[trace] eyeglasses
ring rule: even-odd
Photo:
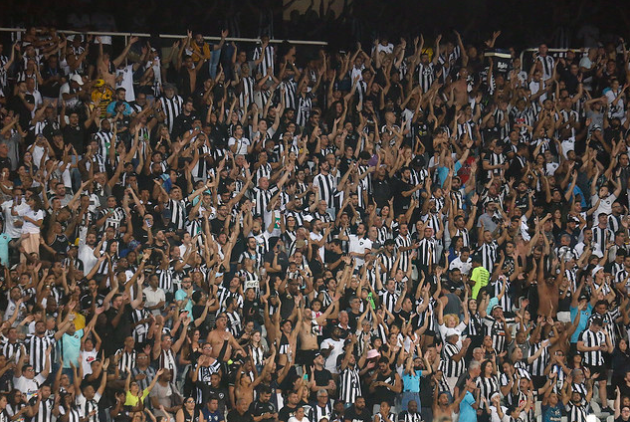
[[[194,400],[190,399],[185,401],[187,402],[185,403],[195,403]]]

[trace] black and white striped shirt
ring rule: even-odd
[[[240,82],[240,88],[239,103],[241,108],[246,111],[249,107],[254,101],[254,90],[255,82],[252,77],[247,76],[242,78]]]
[[[453,356],[457,355],[461,350],[461,348],[455,344],[448,343],[444,343],[442,353],[443,359],[440,363],[440,367],[445,377],[458,377],[463,374],[466,368],[465,362],[463,358],[458,361],[453,360]]]
[[[216,373],[220,373],[221,365],[219,361],[215,360],[213,363],[208,366],[199,366],[197,369],[197,382],[210,386],[211,382],[211,376]],[[204,399],[209,399],[203,396],[203,390],[197,386],[197,395],[196,393],[197,400],[197,404],[202,404]]]
[[[412,240],[409,234],[404,236],[400,234],[395,239],[397,252],[396,253],[400,255],[400,258],[398,267],[405,273],[411,264],[411,258],[412,250],[400,251],[399,248],[405,247],[410,247],[412,244]]]
[[[577,405],[570,401],[569,401],[566,406],[567,411],[568,415],[568,422],[587,422],[587,406],[582,404],[581,403]]]
[[[39,408],[37,413],[31,420],[31,422],[52,422],[52,413],[54,405],[54,399],[50,397],[47,399],[43,399],[40,401]]]
[[[542,63],[542,71],[543,75],[541,79],[546,80],[552,77],[555,64],[555,61],[553,57],[547,55],[545,56],[538,56],[536,59]]]
[[[413,412],[413,413],[408,410],[400,413],[399,412],[398,418],[398,422],[423,422],[422,415],[418,412]]]
[[[305,126],[309,119],[310,115],[313,105],[313,100],[311,94],[298,95],[297,99],[296,120],[296,124],[301,127]]]
[[[169,199],[169,201],[165,204],[165,208],[170,210],[172,214],[171,221],[175,226],[177,230],[181,230],[185,229],[188,215],[187,208],[189,206],[189,202],[187,197],[183,198],[185,199],[179,200]]]
[[[493,346],[498,353],[502,353],[505,349],[506,345],[506,329],[505,325],[502,321],[496,320],[492,317],[488,315],[482,320],[485,325],[486,329],[486,335],[492,336]]]
[[[427,93],[433,83],[435,79],[434,64],[431,62],[426,65],[420,63],[417,68],[419,84],[421,88],[423,93]]]
[[[240,314],[236,311],[232,312],[227,312],[226,314],[228,321],[227,327],[234,337],[239,337],[240,333],[242,329],[242,320]]]
[[[163,349],[158,359],[158,365],[159,369],[163,369],[171,371],[172,375],[173,375],[173,379],[176,379],[177,373],[177,365],[176,361],[175,356],[172,349],[165,350]]]
[[[257,215],[265,216],[271,212],[268,210],[268,206],[271,201],[271,199],[278,191],[278,186],[272,186],[265,190],[259,187],[254,187],[252,190],[252,200],[256,201],[254,212]],[[262,221],[267,221],[264,217]]]
[[[596,249],[603,254],[606,250],[606,244],[613,239],[614,239],[614,235],[612,231],[606,227],[602,228],[598,226],[594,226],[592,229],[594,249]]]
[[[319,195],[320,199],[326,201],[328,208],[333,208],[333,199],[336,192],[336,188],[337,184],[335,177],[330,174],[323,175],[325,174],[320,173],[315,176],[313,180],[313,185],[318,187],[319,191]]]
[[[399,299],[399,295],[394,292],[392,293],[386,290],[381,293],[381,302],[389,312],[393,313],[396,303]]]
[[[119,357],[118,363],[118,367],[120,371],[126,373],[131,370],[135,368],[137,360],[137,353],[135,349],[130,352],[128,352],[123,349],[119,349],[115,354]]]
[[[436,253],[436,239],[426,237],[419,241],[418,250],[418,264],[423,267],[427,267],[431,264],[437,264],[438,257]]]
[[[344,401],[346,403],[353,403],[356,401],[357,397],[362,395],[361,388],[361,383],[358,369],[356,365],[353,367],[349,366],[341,372],[339,380],[339,399]]]
[[[98,144],[98,154],[102,157],[107,157],[109,153],[109,147],[116,147],[111,145],[113,137],[113,133],[111,132],[99,131],[93,134],[94,141],[95,139]]]
[[[494,263],[496,262],[497,256],[497,249],[498,245],[494,239],[491,243],[485,243],[478,248],[477,252],[481,255],[482,259],[482,266],[492,274],[493,270]]]
[[[168,128],[169,132],[172,132],[174,120],[181,112],[183,104],[183,100],[178,94],[169,99],[165,96],[159,99],[164,113],[166,117],[165,122]]]
[[[136,343],[144,343],[147,339],[149,327],[149,323],[147,322],[140,324],[138,323],[144,319],[149,318],[150,314],[145,308],[140,309],[134,309],[132,312],[132,319],[134,324],[137,324],[134,328],[133,337]]]
[[[531,344],[529,348],[529,357],[534,356],[541,347],[543,348],[541,355],[530,363],[530,373],[534,376],[545,376],[544,370],[548,362],[549,357],[548,348],[542,346],[540,342],[536,344]],[[510,307],[506,309],[511,309]]]
[[[46,365],[47,353],[53,349],[49,348],[54,345],[54,341],[49,337],[45,335],[41,337],[35,335],[28,337],[26,344],[29,353],[30,361],[30,365],[32,365],[35,372],[37,374],[44,370]]]
[[[16,363],[19,359],[21,354],[21,350],[20,349],[21,343],[17,341],[15,343],[11,343],[7,341],[7,342],[2,345],[2,354],[8,359],[6,360],[10,360],[12,356],[15,356]]]
[[[263,57],[262,61],[260,63],[257,68],[258,72],[262,73],[263,76],[267,76],[267,72],[270,67],[271,69],[272,76],[275,72],[274,55],[275,51],[274,47],[268,44],[263,53],[262,46],[256,47],[253,56],[253,60],[256,61]]]
[[[606,344],[605,335],[603,331],[594,332],[589,329],[586,329],[581,336],[581,341],[583,341],[586,347],[598,347]],[[593,350],[595,351],[583,352],[582,353],[584,360],[585,365],[592,366],[600,366],[604,364],[604,358],[603,354],[601,350]]]
[[[477,378],[476,384],[480,391],[480,397],[486,397],[487,403],[491,403],[491,398],[494,393],[499,391],[499,380],[494,376],[486,377],[481,376]],[[482,400],[480,408],[485,409],[485,406]]]
[[[308,419],[311,421],[319,421],[323,418],[330,420],[331,415],[333,410],[332,405],[332,400],[330,400],[326,405],[322,407],[316,403],[311,409],[311,417]]]

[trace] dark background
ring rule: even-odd
[[[584,47],[584,40],[577,37],[581,28],[588,24],[599,28],[599,39],[605,42],[618,42],[619,36],[630,38],[630,2],[617,0],[449,0],[435,1],[387,0],[326,0],[322,2],[311,0],[119,0],[101,1],[57,0],[1,0],[0,27],[55,26],[60,29],[73,29],[68,17],[72,14],[97,13],[109,14],[115,22],[115,28],[100,28],[90,25],[82,30],[114,30],[124,32],[143,32],[185,35],[186,29],[200,31],[205,35],[219,36],[221,28],[230,28],[230,36],[257,38],[264,30],[265,17],[273,16],[274,39],[327,40],[334,49],[353,49],[357,39],[369,44],[377,36],[387,36],[396,43],[400,36],[411,38],[421,32],[429,44],[438,33],[443,33],[446,40],[452,39],[452,29],[462,32],[465,44],[473,43],[481,46],[494,30],[503,31],[495,47],[504,48],[513,47],[518,50],[545,42],[552,46],[568,46],[559,40],[567,40],[570,48]],[[297,8],[301,11],[282,13]]]

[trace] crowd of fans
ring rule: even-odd
[[[466,44],[458,32],[435,37],[392,40],[382,37],[348,52],[323,49],[315,56],[301,57],[299,45],[271,43],[265,35],[256,47],[225,41],[207,43],[201,33],[190,32],[167,49],[156,48],[147,40],[130,37],[124,49],[113,48],[109,37],[63,35],[52,28],[28,28],[15,43],[0,44],[0,128],[1,264],[0,422],[65,422],[287,422],[554,421],[585,422],[587,415],[630,421],[630,317],[629,162],[628,53],[623,39],[585,50],[552,55],[543,43],[528,67],[514,53],[494,50],[500,32],[494,32],[483,45]]]

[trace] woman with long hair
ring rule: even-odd
[[[499,382],[495,365],[492,360],[484,360],[481,365],[481,372],[478,383],[480,390],[481,406],[479,407],[485,411],[479,416],[479,421],[488,421],[490,420],[488,412],[491,401],[491,397],[494,393],[499,391]]]
[[[58,411],[59,411],[59,416],[58,420],[61,422],[76,422],[82,419],[79,409],[75,402],[73,394],[69,393],[61,394]]]
[[[195,407],[195,401],[193,397],[187,397],[184,401],[181,409],[177,411],[175,418],[176,422],[205,422],[202,411]]]
[[[268,348],[263,342],[262,336],[260,331],[256,329],[251,336],[247,345],[248,355],[251,356],[256,369],[259,373],[263,371],[262,370],[264,365],[264,356]]]
[[[612,383],[613,387],[619,387],[625,384],[625,377],[627,372],[630,371],[630,349],[628,345],[628,340],[621,338],[612,353],[612,366],[613,370]]]

